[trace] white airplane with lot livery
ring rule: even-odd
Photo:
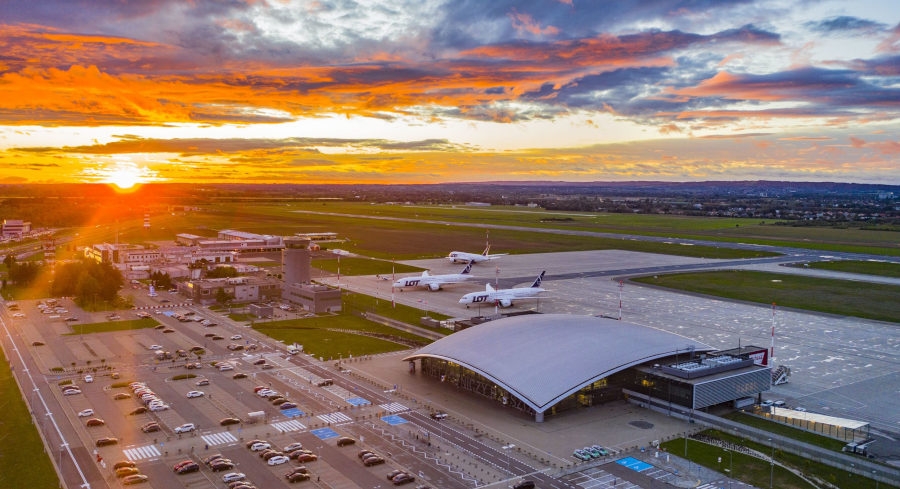
[[[424,271],[421,276],[417,276],[402,278],[393,283],[392,287],[402,289],[404,287],[426,287],[431,291],[435,291],[440,290],[443,285],[464,282],[476,278],[470,274],[474,261],[469,261],[465,268],[461,272],[456,274],[430,275],[428,271]]]
[[[494,304],[504,307],[508,307],[512,305],[514,300],[529,299],[537,299],[539,294],[546,291],[541,286],[545,271],[542,271],[530,287],[522,287],[506,289],[495,289],[488,283],[485,291],[475,292],[466,294],[459,300],[459,304],[466,305],[467,309],[472,304]]]
[[[508,254],[489,254],[490,247],[490,243],[488,243],[484,251],[480,254],[457,251],[453,251],[448,255],[448,259],[454,263],[461,262],[463,263],[470,262],[478,263],[495,259]]]

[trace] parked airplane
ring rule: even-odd
[[[432,291],[436,291],[440,289],[442,285],[448,284],[459,283],[475,278],[470,274],[474,261],[469,261],[465,268],[461,272],[456,274],[430,275],[428,271],[424,271],[421,276],[408,277],[400,279],[393,283],[392,287],[398,288],[409,287],[426,287]]]
[[[486,285],[486,290],[482,292],[474,292],[466,294],[459,300],[459,304],[464,304],[468,307],[470,304],[483,303],[489,304],[494,303],[504,307],[512,306],[513,300],[528,299],[537,299],[538,294],[545,291],[541,286],[545,271],[542,271],[530,287],[524,287],[505,289],[495,289],[489,284]]]
[[[492,260],[508,254],[489,254],[490,244],[488,243],[484,251],[480,254],[456,251],[452,251],[448,256],[449,260],[454,263],[460,262],[464,263],[469,262],[479,263],[485,261]]]

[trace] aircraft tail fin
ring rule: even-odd
[[[426,270],[422,272],[422,277],[426,277],[430,276],[430,273]]]
[[[474,263],[474,260],[470,260],[466,266],[462,271],[461,274],[470,274],[472,268]]]
[[[546,271],[542,271],[541,273],[536,279],[531,286],[532,288],[536,288],[541,286],[542,281]]]
[[[491,246],[490,243],[487,243],[486,247],[482,253],[483,256],[487,256],[489,255],[490,247]]]
[[[489,283],[487,284],[486,285],[486,291],[489,292],[495,292],[495,290]]]

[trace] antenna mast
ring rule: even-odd
[[[775,334],[776,316],[775,318],[776,310],[776,305],[773,301],[772,306],[772,316],[771,337],[770,350],[768,366],[770,366],[774,364],[775,357],[774,353],[775,341]]]

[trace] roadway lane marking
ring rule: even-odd
[[[287,421],[275,423],[271,425],[283,433],[291,431],[301,431],[306,429],[306,426],[298,421],[292,420]]]
[[[220,433],[209,434],[201,436],[205,443],[211,446],[223,444],[236,442],[237,438],[229,432],[222,432]]]
[[[381,408],[390,413],[397,413],[402,412],[409,411],[408,407],[402,404],[394,402],[390,402],[392,403],[378,405]]]
[[[127,459],[132,461],[146,459],[154,457],[159,457],[162,453],[153,445],[148,445],[146,446],[133,448],[122,450]]]

